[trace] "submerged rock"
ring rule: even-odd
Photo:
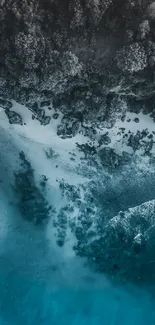
[[[51,117],[50,116],[46,116],[41,119],[41,124],[44,125],[48,125],[50,123]]]
[[[155,199],[133,208],[129,208],[127,211],[121,212],[116,216],[111,219],[108,223],[104,225],[104,230],[99,236],[96,232],[89,242],[85,237],[81,240],[81,234],[76,250],[79,255],[87,257],[90,263],[93,263],[97,271],[104,272],[120,281],[129,281],[136,284],[149,285],[155,283],[155,260],[154,258],[155,248]]]
[[[104,147],[106,148],[100,149],[98,153],[101,161],[101,164],[106,167],[109,167],[113,169],[114,167],[114,169],[118,166],[119,166],[121,161],[121,157],[115,153],[114,149],[108,147]]]
[[[18,124],[23,125],[22,116],[21,118],[20,114],[17,113],[13,111],[8,110],[10,111],[5,111],[6,114],[9,120],[9,123],[12,124]]]
[[[37,185],[36,185],[34,176],[34,172],[29,162],[26,158],[24,153],[22,152],[20,153],[21,165],[21,170],[20,170],[14,174],[15,178],[14,188],[18,196],[19,202],[19,206],[22,216],[27,220],[33,223],[38,226],[45,225],[48,220],[50,216],[51,207],[49,205],[41,191]]]

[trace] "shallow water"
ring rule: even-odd
[[[2,324],[34,324],[91,324],[95,325],[100,324],[114,325],[155,324],[154,300],[146,292],[138,290],[132,287],[124,288],[114,287],[103,275],[99,277],[93,274],[75,259],[62,261],[60,256],[56,256],[56,252],[49,248],[42,233],[30,230],[28,226],[26,232],[21,225],[16,229],[11,230],[5,241],[3,252],[0,258],[0,305]]]
[[[125,288],[114,286],[105,276],[93,274],[85,265],[84,261],[74,257],[65,257],[51,246],[47,240],[44,231],[38,230],[33,226],[22,220],[17,208],[8,204],[8,199],[2,189],[1,191],[0,213],[1,229],[0,280],[0,303],[1,325],[6,324],[10,325],[19,324],[45,324],[53,324],[96,325],[100,324],[111,325],[138,325],[155,324],[154,298],[145,291],[129,286]]]
[[[0,176],[1,180],[0,185],[0,295],[0,324],[3,325],[41,325],[57,324],[67,325],[155,325],[155,301],[148,291],[133,287],[129,284],[123,287],[110,282],[105,275],[93,273],[86,265],[85,260],[77,257],[69,250],[69,243],[67,248],[58,248],[55,244],[54,235],[51,229],[51,225],[44,228],[38,228],[24,219],[19,210],[17,203],[17,198],[12,186],[13,172],[19,168],[19,160],[18,155],[22,146],[16,147],[5,131],[1,131]],[[52,196],[56,206],[61,205],[60,198],[55,191]],[[36,165],[41,165],[42,161],[37,161]],[[46,169],[45,164],[42,168]]]

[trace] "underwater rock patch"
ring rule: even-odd
[[[22,117],[20,116],[21,115],[13,111],[7,110],[5,112],[9,120],[9,123],[12,124],[18,124],[23,125]]]
[[[98,272],[104,272],[120,281],[129,281],[135,283],[135,284],[148,285],[155,283],[155,261],[154,257],[155,249],[155,201],[153,200],[133,208],[130,208],[126,211],[119,212],[119,214],[110,220],[105,226],[103,232],[99,235],[95,232],[89,241],[81,232],[78,238],[78,243],[75,249],[78,255],[87,257],[89,263],[93,265]]]
[[[19,172],[15,172],[14,176],[15,176],[14,188],[17,195],[19,208],[23,217],[24,218],[29,221],[38,226],[42,226],[46,224],[50,217],[52,208],[46,200],[42,192],[38,187],[35,182],[34,171],[31,166],[30,162],[27,159],[23,151],[20,153],[21,165],[21,169]]]

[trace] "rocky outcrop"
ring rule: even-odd
[[[114,112],[120,108],[120,100],[133,101],[135,112],[141,99],[145,99],[145,105],[140,109],[149,110],[148,100],[154,101],[155,28],[154,19],[151,8],[155,8],[151,0],[133,1],[110,0],[98,1],[91,0],[81,1],[70,0],[66,2],[60,0],[50,1],[32,0],[16,1],[1,1],[0,8],[0,95],[10,99],[14,98],[19,102],[32,107],[36,100],[42,102],[50,98],[53,104],[69,114],[74,111],[81,111],[85,120],[97,120],[104,121],[115,117]],[[48,124],[47,118],[43,124]]]
[[[21,115],[13,111],[7,110],[5,111],[7,116],[9,120],[9,123],[12,124],[18,124],[23,125],[22,117],[20,116]]]

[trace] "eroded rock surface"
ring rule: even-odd
[[[115,118],[115,112],[119,111],[123,114],[120,101],[126,100],[130,110],[130,102],[133,102],[132,109],[136,111],[142,100],[144,101],[141,110],[150,110],[150,101],[154,102],[154,68],[155,36],[154,16],[150,12],[153,5],[152,1],[134,1],[124,0],[91,1],[71,0],[66,2],[60,0],[32,1],[10,1],[1,1],[0,8],[0,94],[8,98],[13,98],[22,103],[31,106],[40,98],[40,102],[51,99],[53,105],[68,113],[79,112],[83,115],[83,120],[103,121]]]

